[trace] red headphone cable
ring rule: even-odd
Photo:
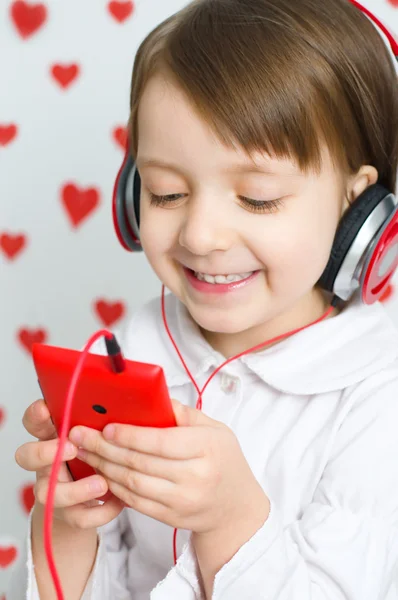
[[[279,335],[267,341],[257,345],[230,358],[217,367],[208,379],[202,389],[200,390],[185,362],[174,340],[167,323],[165,307],[165,286],[162,284],[161,308],[164,325],[168,335],[176,351],[185,370],[192,382],[198,394],[198,398],[196,408],[201,410],[202,406],[202,395],[208,385],[214,376],[227,364],[240,357],[265,347],[270,344],[291,336],[312,326],[326,319],[338,305],[339,299],[337,296],[333,296],[330,307],[327,310],[321,317],[311,323],[293,330],[284,334]],[[173,552],[174,564],[176,564],[177,560],[176,538],[177,534],[177,529],[175,527],[173,537]]]
[[[64,445],[70,429],[70,414],[73,400],[77,384],[87,355],[92,344],[99,338],[104,336],[111,367],[114,372],[118,373],[124,370],[125,363],[118,343],[114,335],[108,330],[102,329],[93,334],[87,342],[79,357],[72,375],[71,381],[69,385],[59,439],[59,443],[49,479],[49,487],[46,500],[44,518],[44,546],[49,568],[56,592],[57,600],[64,600],[64,597],[59,577],[57,572],[53,555],[52,542],[52,532],[53,510],[55,490],[64,452]]]

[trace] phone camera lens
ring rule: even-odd
[[[101,414],[106,414],[107,412],[106,408],[100,405],[93,405],[92,407],[94,411],[95,411]]]

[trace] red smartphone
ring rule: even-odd
[[[70,429],[77,425],[87,426],[101,431],[108,423],[118,423],[154,427],[168,427],[177,426],[162,367],[156,365],[125,360],[125,371],[116,374],[112,369],[109,356],[88,353],[86,357],[76,388],[71,408]],[[33,360],[42,393],[58,435],[60,434],[67,394],[73,372],[81,352],[49,345],[34,343],[32,349]],[[66,462],[72,476],[76,480],[95,474],[95,469],[76,458]],[[101,500],[108,498],[104,495]]]

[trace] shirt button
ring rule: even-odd
[[[222,373],[221,380],[221,390],[228,394],[234,393],[236,389],[238,381],[238,377],[231,376],[225,373]]]

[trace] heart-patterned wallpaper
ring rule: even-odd
[[[125,151],[131,69],[138,44],[155,25],[185,4],[185,0],[106,1],[88,0],[7,1],[0,3],[0,50],[5,60],[0,61],[0,74],[3,92],[0,102],[0,277],[2,294],[0,360],[1,395],[0,400],[0,600],[5,600],[8,580],[17,563],[26,530],[26,519],[34,500],[32,475],[21,470],[14,461],[15,447],[30,439],[21,422],[24,411],[40,394],[31,360],[31,347],[34,342],[45,342],[73,348],[81,347],[93,331],[119,324],[137,307],[160,292],[160,283],[149,268],[143,255],[132,256],[119,247],[111,221],[111,198],[113,183]]]
[[[40,395],[31,361],[31,347],[34,342],[45,342],[78,349],[96,329],[121,323],[131,311],[160,292],[160,285],[141,254],[132,256],[121,249],[113,232],[111,218],[111,198],[113,183],[125,150],[131,68],[138,44],[156,24],[187,3],[183,0],[133,0],[122,1],[92,0],[45,1],[3,0],[0,9],[0,79],[2,83],[0,106],[0,264],[2,308],[0,315],[0,458],[0,600],[5,600],[7,584],[12,568],[16,565],[26,530],[26,519],[34,500],[33,478],[14,464],[15,447],[29,439],[21,423],[23,412]],[[398,29],[398,0],[362,0],[386,22]],[[398,300],[391,285],[383,299],[398,322]]]

